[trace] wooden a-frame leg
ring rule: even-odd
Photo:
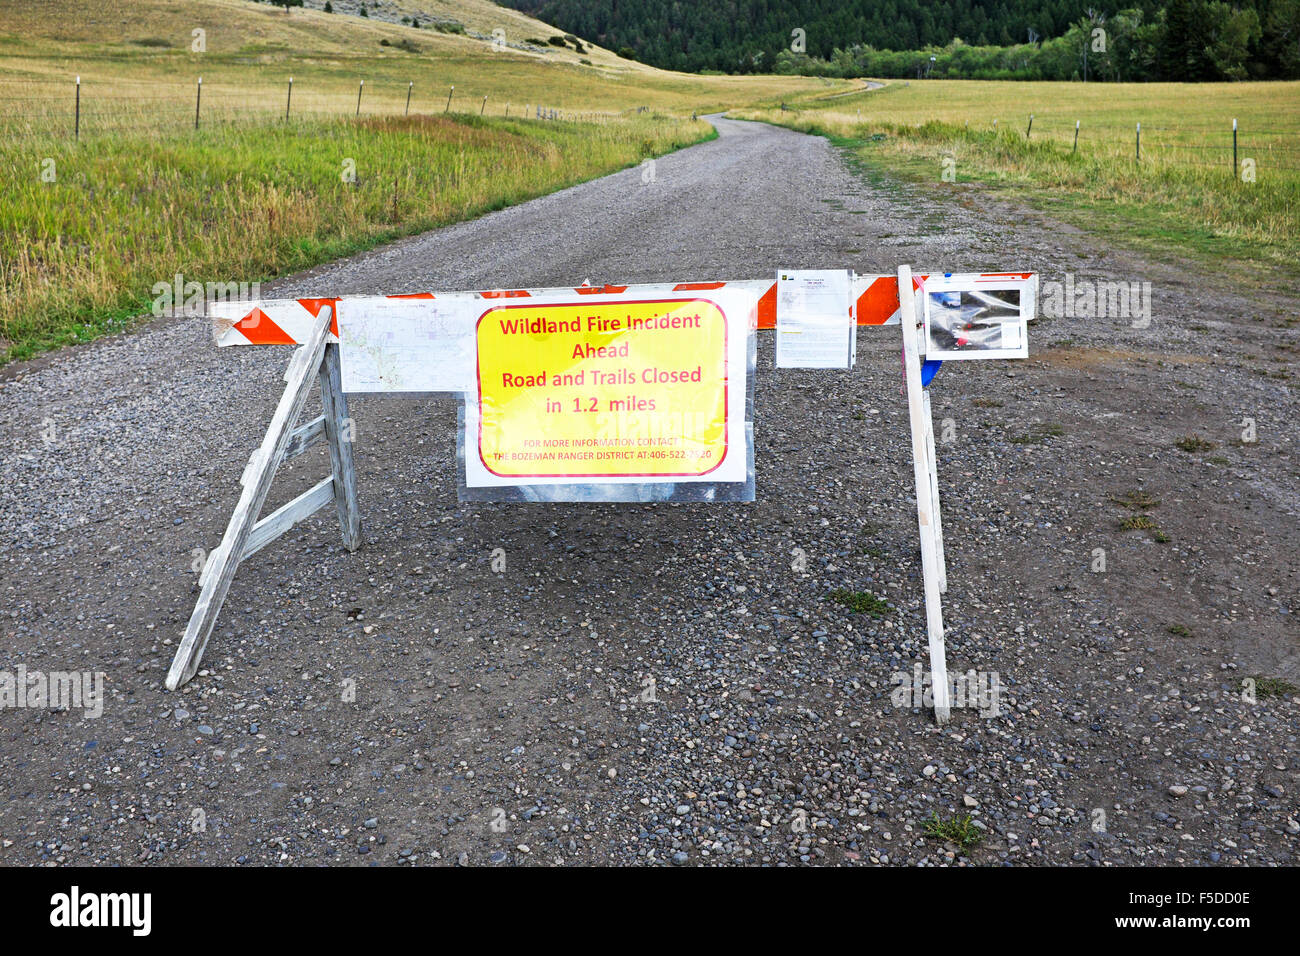
[[[208,558],[201,579],[201,592],[165,681],[167,689],[174,690],[194,676],[239,563],[248,552],[249,541],[270,488],[277,467],[288,447],[294,426],[310,392],[313,376],[321,366],[333,312],[329,306],[322,308],[308,341],[296,352],[285,376],[286,388],[262,443],[250,460],[241,479],[242,491],[220,545]],[[272,524],[285,530],[304,515],[305,508],[287,506],[268,518],[265,528]],[[312,504],[311,491],[301,499]]]
[[[354,424],[349,420],[347,401],[341,387],[341,374],[338,344],[328,343],[326,347],[319,375],[325,432],[330,450],[334,488],[334,497],[344,545],[350,553],[360,546],[360,522],[356,488],[357,484],[353,455]]]

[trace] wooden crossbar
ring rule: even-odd
[[[289,502],[265,518],[259,520],[252,530],[245,545],[241,560],[249,557],[286,532],[293,526],[334,501],[334,484],[332,476],[323,480],[307,492]]]
[[[304,452],[320,441],[325,439],[325,417],[323,415],[304,425],[298,427],[291,433],[289,441],[282,456],[282,461],[287,460]]]

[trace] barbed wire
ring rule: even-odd
[[[97,89],[92,80],[77,84],[47,79],[17,78],[0,74],[0,91],[23,84],[47,92],[45,97],[0,92],[0,131],[30,139],[56,139],[124,133],[170,134],[190,129],[207,127],[326,121],[447,115],[586,123],[604,125],[631,112],[564,107],[517,100],[493,99],[493,94],[449,86],[440,89],[425,86],[418,100],[412,98],[413,84],[362,85],[324,90],[305,84],[291,84],[288,76],[282,86],[250,89],[219,82],[192,85],[161,93],[151,86],[141,93],[115,80],[111,89]],[[284,108],[263,105],[278,100]],[[363,101],[358,110],[356,97],[360,91]]]

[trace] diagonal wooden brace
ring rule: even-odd
[[[200,580],[200,595],[164,683],[170,691],[194,677],[239,563],[321,508],[335,501],[345,546],[351,552],[360,545],[360,526],[351,443],[351,426],[342,389],[337,345],[328,342],[333,310],[323,307],[306,343],[296,351],[285,376],[286,387],[261,446],[253,453],[241,479],[242,491],[219,547],[209,556]],[[333,475],[264,518],[258,519],[280,462],[301,452],[323,438],[329,442]],[[320,380],[323,412],[321,418],[294,429],[317,374]]]

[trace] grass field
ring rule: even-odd
[[[147,309],[154,285],[181,273],[188,282],[262,281],[393,238],[480,214],[624,167],[712,135],[711,127],[690,114],[850,88],[848,84],[801,78],[694,77],[655,70],[600,49],[534,48],[524,41],[556,35],[554,29],[481,0],[453,0],[433,8],[487,37],[496,28],[523,50],[470,36],[309,10],[284,11],[240,0],[93,2],[87,0],[14,0],[0,7],[0,363],[126,327]],[[79,140],[74,138],[76,77],[81,78]],[[203,29],[205,52],[192,52],[193,29]],[[537,120],[536,106],[559,111],[558,120]],[[285,121],[290,76],[294,86]]]
[[[1294,270],[1300,229],[1300,83],[1206,84],[1077,84],[937,81],[893,82],[877,91],[803,101],[790,110],[748,110],[736,114],[830,135],[867,162],[921,181],[986,184],[1123,242],[1216,260],[1239,273],[1261,265],[1286,272]],[[1233,162],[1232,119],[1239,124],[1237,166]],[[1080,123],[1077,150],[1074,145],[1075,122]],[[1141,126],[1141,153],[1138,159],[1138,122]]]
[[[808,78],[696,76],[659,71],[590,45],[582,55],[569,48],[534,48],[525,43],[530,36],[555,36],[555,29],[481,0],[458,0],[433,7],[486,25],[500,13],[504,39],[528,48],[500,47],[487,40],[300,8],[290,13],[246,0],[191,0],[184,4],[158,0],[8,0],[0,9],[0,131],[6,138],[71,134],[74,124],[75,76],[81,76],[81,130],[88,135],[106,131],[146,132],[193,127],[197,78],[203,77],[202,123],[283,117],[289,78],[293,78],[292,115],[354,116],[359,84],[365,80],[361,114],[403,113],[410,88],[412,112],[442,112],[454,84],[453,110],[504,116],[509,105],[517,117],[526,105],[611,116],[643,106],[679,115],[765,102],[802,93],[851,88],[849,83]],[[204,30],[204,53],[191,51],[193,30]]]
[[[357,251],[384,240],[454,222],[549,192],[703,138],[712,130],[708,125],[649,117],[591,126],[468,117],[416,116],[311,121],[252,129],[231,127],[159,141],[143,152],[140,137],[109,134],[89,148],[68,144],[47,151],[59,179],[51,184],[34,176],[35,164],[8,186],[0,211],[0,324],[10,360],[121,329],[148,309],[154,284],[181,273],[187,281],[263,280]]]
[[[1294,271],[1300,224],[1300,84],[1130,85],[913,81],[857,93],[863,82],[791,77],[692,76],[659,71],[585,43],[583,51],[541,43],[559,31],[484,0],[450,0],[412,6],[459,25],[453,33],[306,9],[282,10],[244,0],[7,0],[0,8],[0,363],[126,327],[146,310],[153,286],[178,274],[200,283],[264,280],[396,237],[472,216],[612,171],[711,135],[691,114],[723,109],[831,136],[870,164],[923,181],[984,184],[1123,241],[1244,265]],[[1233,167],[1231,122],[1240,122],[1238,159],[1253,163],[1253,183]],[[1142,160],[1134,157],[1136,123],[1142,122]],[[538,106],[557,111],[558,120],[537,120]]]

